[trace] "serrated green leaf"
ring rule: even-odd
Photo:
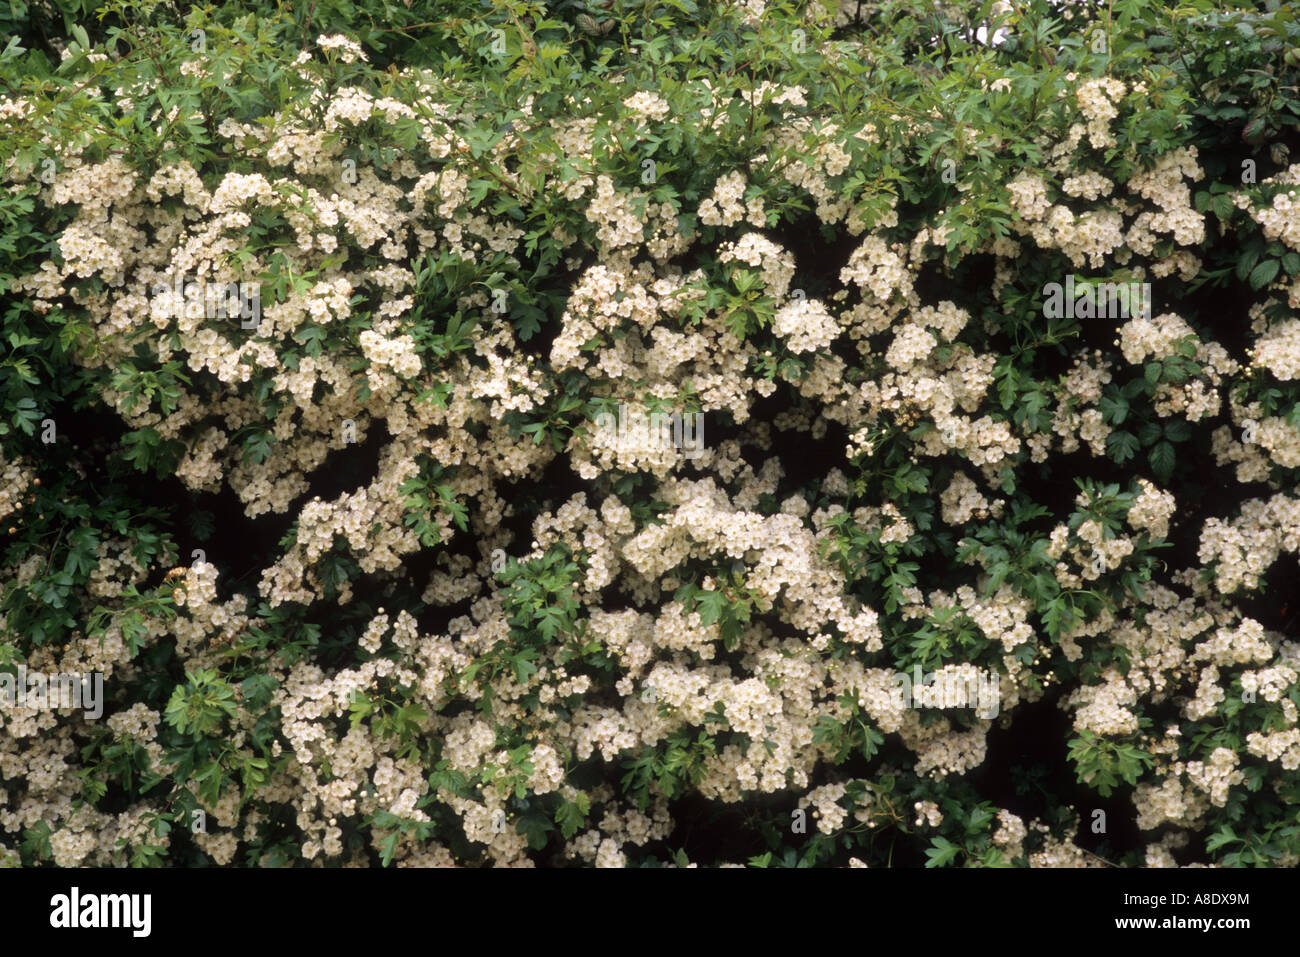
[[[1252,270],[1249,276],[1249,285],[1254,290],[1258,290],[1269,284],[1277,276],[1281,264],[1278,259],[1269,259],[1261,262]]]

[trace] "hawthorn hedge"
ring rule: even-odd
[[[1300,492],[1300,241],[1297,19],[1289,4],[1127,0],[1100,3],[481,2],[159,3],[146,0],[45,0],[0,12],[0,467],[0,856],[9,865],[456,866],[1293,866],[1300,862]]]

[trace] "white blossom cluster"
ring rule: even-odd
[[[1008,728],[1020,706],[1054,694],[1079,739],[1142,751],[1152,768],[1131,795],[1148,862],[1162,867],[1264,767],[1300,768],[1300,649],[1234,603],[1300,550],[1300,504],[1284,478],[1300,465],[1300,431],[1284,412],[1236,394],[1245,374],[1300,380],[1300,325],[1277,298],[1253,314],[1246,357],[1200,335],[1178,303],[1104,327],[1116,350],[1079,352],[1031,391],[1003,361],[995,320],[942,286],[959,219],[942,216],[900,229],[897,195],[865,200],[847,185],[884,135],[928,129],[935,116],[856,122],[822,116],[806,87],[761,80],[738,101],[705,84],[700,129],[724,128],[736,103],[763,115],[751,164],[709,170],[690,200],[610,172],[611,140],[675,123],[677,93],[621,89],[616,122],[578,93],[533,144],[531,98],[491,147],[472,141],[454,89],[428,76],[415,102],[325,80],[327,67],[367,60],[359,42],[333,34],[297,60],[305,77],[322,70],[309,104],[255,124],[224,118],[216,145],[250,161],[223,171],[170,161],[145,177],[120,155],[98,158],[66,145],[57,177],[32,188],[65,218],[51,255],[13,283],[40,314],[77,309],[95,346],[77,357],[123,425],[183,447],[170,474],[192,493],[232,492],[248,518],[283,518],[286,534],[241,590],[207,560],[171,570],[157,599],[175,615],[131,617],[120,596],[154,586],[150,564],[117,535],[95,542],[87,595],[113,605],[103,632],[34,651],[29,666],[136,681],[143,667],[132,648],[172,645],[187,674],[222,673],[255,657],[274,692],[256,715],[237,697],[227,724],[233,752],[250,754],[262,717],[279,709],[270,770],[247,808],[233,789],[202,803],[217,828],[194,841],[216,864],[229,864],[269,826],[268,806],[292,808],[297,853],[314,864],[364,862],[344,834],[383,811],[409,826],[364,832],[403,866],[452,866],[465,861],[431,822],[453,826],[494,866],[535,866],[516,795],[551,800],[581,820],[558,844],[562,857],[598,867],[624,867],[675,832],[671,795],[658,780],[640,802],[606,782],[578,788],[574,766],[588,761],[615,781],[680,760],[685,790],[724,806],[770,797],[810,813],[821,836],[892,824],[949,834],[943,787],[984,764],[994,727]],[[1192,198],[1204,171],[1193,148],[1171,150],[1122,177],[1089,155],[1118,147],[1119,121],[1141,107],[1143,85],[1068,75],[1063,128],[1043,142],[1045,161],[998,186],[1012,214],[1007,234],[986,243],[994,300],[1005,302],[1026,256],[1052,256],[1085,270],[1133,269],[1140,281],[1196,277],[1208,222]],[[1071,515],[1020,516],[1014,487],[1059,455],[1106,460],[1121,430],[1114,390],[1157,364],[1150,419],[1164,436],[1224,415],[1209,444],[1217,466],[1270,489],[1189,528],[1183,493],[1139,476],[1109,520],[1095,494],[1079,493]],[[52,821],[50,853],[58,866],[105,865],[149,826],[147,801],[110,814],[82,801],[80,731],[55,714],[0,713],[0,780],[25,784],[0,791],[0,856],[15,833]],[[898,699],[896,658],[929,641],[942,661],[931,672],[960,683],[988,673],[1001,710],[965,716]],[[565,594],[579,610],[557,635],[517,656],[545,602],[505,585],[498,552],[530,570],[559,553],[577,563]],[[1089,853],[1043,825],[998,808],[987,838],[1008,863],[1091,867]],[[593,424],[622,406],[688,411],[709,424],[694,455],[663,441],[629,441]],[[837,770],[842,741],[868,726],[917,787],[899,806]],[[360,613],[351,659],[275,645],[297,605],[328,621]],[[182,276],[216,289],[263,275],[258,325],[152,289]],[[851,240],[829,270],[772,228],[790,196]],[[1234,197],[1268,238],[1300,251],[1300,206],[1291,191]],[[531,332],[527,299],[506,283],[543,242],[566,277]],[[134,743],[167,772],[158,711],[137,702],[108,716],[106,740]],[[127,382],[142,329],[157,361],[186,371],[169,406],[137,397]],[[0,461],[0,521],[25,522],[38,470],[28,459]],[[1182,731],[1236,712],[1234,699],[1259,705],[1240,752]],[[388,166],[355,161],[345,146],[371,127],[399,129],[411,146]],[[377,446],[369,472],[342,492],[316,494],[355,445]],[[937,535],[962,547],[941,588],[913,559]],[[1036,591],[1083,610],[1050,638]],[[1157,569],[1152,548],[1186,531],[1199,548]],[[785,450],[807,446],[834,460],[810,482]],[[39,554],[0,571],[4,585],[28,585],[44,572]],[[426,262],[474,277],[434,295]],[[1024,554],[986,544],[979,532],[1012,528]],[[1128,577],[1142,585],[1094,608],[1084,601]],[[28,103],[1,98],[0,123],[24,121]],[[507,213],[535,205],[548,211],[540,230]],[[1069,688],[1043,664],[1059,652],[1073,675]],[[931,508],[917,511],[908,481],[922,481]],[[388,602],[410,583],[423,608]],[[749,0],[742,15],[761,26],[765,3]],[[993,96],[1012,92],[1006,76],[986,84]]]

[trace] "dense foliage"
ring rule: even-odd
[[[1117,0],[1105,3],[473,2],[166,3],[45,0],[0,13],[0,448],[0,671],[103,675],[104,709],[0,706],[0,856],[10,864],[1004,866],[1300,864],[1300,381],[1299,24],[1291,5]],[[976,707],[898,691],[930,674],[994,691]],[[608,428],[655,412],[674,417],[661,435]]]

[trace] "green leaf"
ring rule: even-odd
[[[1216,851],[1229,844],[1236,843],[1240,840],[1229,826],[1223,825],[1219,831],[1209,837],[1206,841],[1206,850],[1210,852]]]
[[[1179,443],[1188,441],[1191,437],[1192,431],[1190,424],[1185,419],[1172,419],[1165,424],[1164,431],[1165,436],[1170,442]]]
[[[963,848],[953,843],[941,836],[936,836],[932,839],[931,846],[925,853],[927,859],[926,868],[934,868],[947,866]]]
[[[1271,259],[1260,262],[1251,272],[1249,278],[1249,285],[1254,290],[1261,289],[1272,281],[1278,274],[1281,263],[1276,259]]]
[[[1104,394],[1098,403],[1098,407],[1106,421],[1113,425],[1122,425],[1128,414],[1129,408],[1128,400],[1121,395],[1113,396]]]
[[[525,835],[530,846],[534,851],[539,851],[545,848],[549,840],[549,834],[556,828],[548,819],[538,814],[529,814],[519,819],[516,825],[516,832]]]
[[[1107,436],[1106,443],[1107,452],[1116,463],[1122,464],[1135,455],[1139,448],[1138,438],[1128,431],[1116,431]]]
[[[579,832],[585,824],[587,815],[590,809],[589,799],[585,793],[578,791],[577,802],[564,800],[555,812],[555,821],[559,825],[562,836],[567,840],[571,838]]]
[[[1149,460],[1153,471],[1162,484],[1171,477],[1175,463],[1175,452],[1174,447],[1169,441],[1161,441],[1154,446],[1149,454]]]

